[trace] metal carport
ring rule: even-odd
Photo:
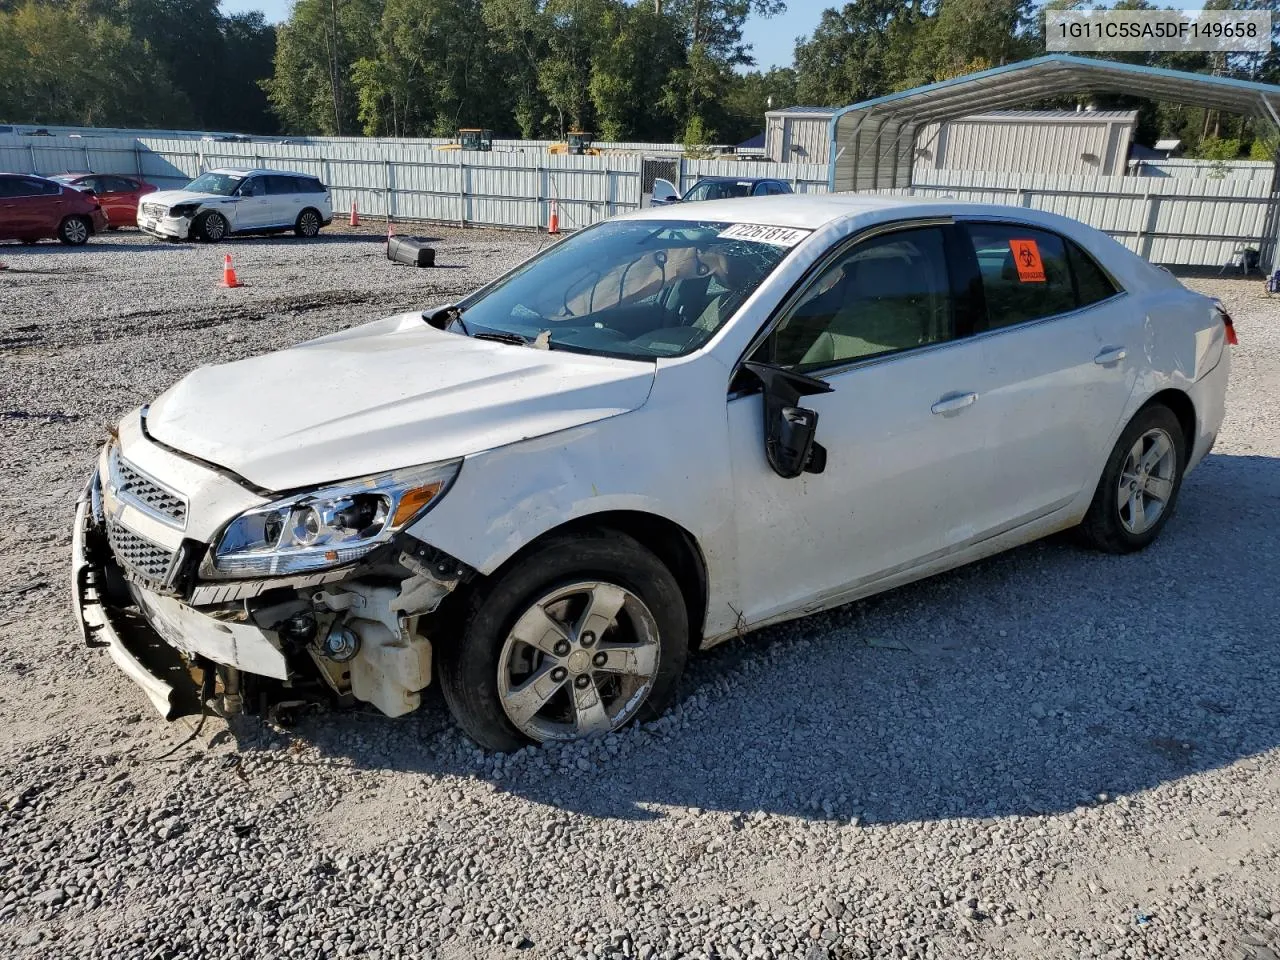
[[[1056,97],[1097,92],[1122,93],[1165,102],[1179,103],[1259,118],[1280,133],[1280,86],[1063,54],[1053,54],[887,95],[839,109],[830,119],[830,188],[834,191],[871,190],[911,186],[916,134],[923,125]],[[1277,156],[1266,236],[1276,238],[1280,235],[1280,160]],[[1275,238],[1262,253],[1264,262],[1280,260]]]

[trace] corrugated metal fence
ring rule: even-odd
[[[1099,228],[1152,262],[1174,265],[1219,266],[1229,262],[1238,248],[1251,247],[1266,252],[1274,237],[1274,206],[1269,181],[1255,180],[1068,176],[980,171],[932,171],[911,187],[880,192],[921,196],[951,196],[961,200],[1007,204],[1060,213]]]
[[[533,153],[438,151],[427,146],[366,144],[287,145],[283,144],[216,142],[169,138],[105,138],[25,137],[0,134],[0,170],[53,174],[70,170],[139,175],[164,188],[180,187],[206,169],[221,166],[248,166],[299,171],[316,175],[330,187],[335,211],[348,211],[354,201],[363,214],[405,220],[432,220],[507,227],[541,227],[547,224],[551,200],[557,201],[561,228],[572,229],[641,207],[640,155],[564,156]]]
[[[561,227],[572,229],[642,207],[642,153],[608,154],[597,157],[552,156],[542,151],[478,153],[434,150],[427,144],[366,141],[289,144],[217,142],[169,137],[32,137],[0,133],[0,170],[51,174],[76,170],[140,175],[162,187],[179,187],[207,168],[230,165],[296,170],[316,175],[331,188],[335,211],[347,212],[355,201],[363,214],[406,220],[431,220],[490,226],[536,228],[547,225],[550,201],[557,200]],[[1188,161],[1162,161],[1165,176],[1096,177],[977,171],[928,171],[911,188],[884,191],[1012,204],[1061,213],[1100,228],[1155,263],[1216,266],[1227,263],[1240,247],[1257,247],[1269,258],[1280,218],[1270,180],[1245,167],[1222,178],[1189,175]],[[701,176],[768,176],[789,181],[798,193],[820,193],[828,191],[827,165],[803,163],[766,164],[680,158],[672,161],[679,189],[687,189]]]

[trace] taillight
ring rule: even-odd
[[[1223,305],[1219,302],[1215,301],[1214,305],[1224,325],[1226,343],[1233,346],[1238,345],[1238,338],[1234,328],[1233,320]]]

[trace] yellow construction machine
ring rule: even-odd
[[[491,152],[493,148],[493,134],[491,130],[474,128],[463,128],[458,130],[455,143],[444,145],[436,149],[447,151],[463,150],[468,151]]]
[[[567,135],[566,141],[551,144],[548,149],[549,154],[557,155],[600,156],[602,151],[592,146],[594,134],[588,132],[580,131],[570,131]]]

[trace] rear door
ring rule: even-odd
[[[987,428],[992,482],[984,489],[982,507],[1002,530],[1011,528],[1061,509],[1097,481],[1115,427],[1135,386],[1137,357],[1142,349],[1142,316],[1135,316],[1132,300],[1093,258],[1070,240],[1053,232],[1012,222],[969,222],[962,224],[986,306],[977,332],[983,348],[983,372],[978,409]]]
[[[294,224],[304,205],[304,197],[296,177],[281,174],[264,176],[267,183],[267,195],[270,202],[272,225],[289,226]]]

